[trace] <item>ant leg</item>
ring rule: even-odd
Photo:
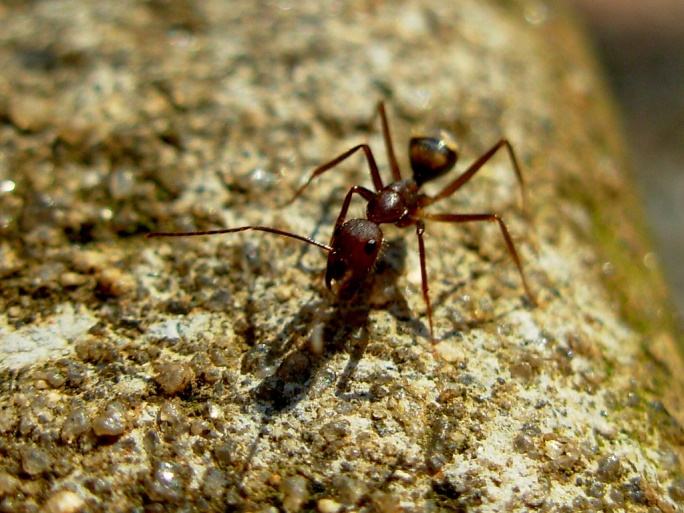
[[[512,256],[519,273],[527,296],[532,305],[536,306],[537,302],[528,285],[522,266],[521,261],[512,239],[504,222],[498,215],[494,214],[424,214],[421,219],[443,222],[447,222],[462,223],[474,221],[486,221],[498,223],[507,246],[509,252]]]
[[[416,231],[418,239],[419,248],[420,270],[421,268],[422,289],[423,295],[426,306],[430,332],[430,338],[433,345],[435,342],[432,313],[431,304],[429,294],[429,290],[426,266],[426,261],[424,241],[424,223],[421,221],[417,221],[416,226]]]
[[[366,144],[362,144],[354,147],[329,162],[322,165],[315,169],[306,181],[295,193],[293,197],[287,204],[294,202],[302,193],[307,186],[316,178],[325,172],[336,166],[359,150],[363,151],[366,157],[374,187],[378,191],[384,188],[379,172],[378,168],[370,147]]]
[[[507,151],[515,172],[521,191],[521,202],[523,210],[525,209],[525,197],[524,182],[518,161],[514,151],[510,143],[507,139],[501,139],[492,147],[472,164],[460,175],[435,196],[425,200],[422,206],[426,206],[434,203],[451,195],[469,181],[482,167],[488,161],[489,161],[500,148],[505,147]]]
[[[345,196],[340,213],[336,221],[335,225],[335,229],[336,229],[344,224],[348,210],[350,206],[351,201],[353,194],[358,194],[363,197],[366,201],[370,201],[375,195],[372,191],[361,186],[356,185],[352,187]]]
[[[393,179],[395,182],[401,181],[401,175],[395,154],[394,152],[392,140],[383,101],[378,101],[378,111],[380,116],[384,141],[389,164]]]
[[[189,232],[153,232],[146,235],[147,238],[169,237],[179,237],[198,236],[213,235],[239,232],[251,230],[267,232],[299,240],[318,247],[328,252],[333,251],[331,247],[327,245],[310,238],[293,233],[269,227],[259,226],[245,226],[236,228]]]

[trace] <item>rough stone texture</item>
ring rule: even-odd
[[[57,2],[3,3],[0,39],[0,277],[0,511],[233,511],[463,511],[473,509],[509,511],[680,510],[684,495],[681,471],[682,365],[659,272],[642,234],[641,212],[626,181],[621,148],[601,84],[568,15],[555,3],[483,1],[431,2]],[[530,307],[496,226],[429,224],[426,241],[438,345],[430,347],[422,293],[414,232],[388,228],[390,243],[373,283],[356,302],[338,303],[323,286],[324,253],[295,241],[257,232],[210,238],[146,240],[142,234],[157,229],[193,230],[261,223],[327,241],[342,195],[354,183],[371,184],[361,156],[323,177],[292,205],[283,206],[307,171],[360,142],[369,141],[387,175],[380,135],[372,117],[377,99],[385,98],[398,149],[412,131],[447,129],[460,141],[464,161],[471,162],[503,135],[510,138],[523,165],[529,201],[526,217],[520,213],[515,176],[505,155],[498,156],[462,191],[432,209],[449,212],[500,212],[513,233],[539,306]]]

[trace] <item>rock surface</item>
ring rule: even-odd
[[[513,511],[680,510],[684,495],[682,472],[682,364],[657,265],[642,235],[641,212],[625,176],[626,165],[607,100],[579,35],[555,2],[259,2],[121,2],[48,1],[0,6],[0,147],[0,510],[5,511],[408,511],[471,510]],[[297,202],[283,207],[307,172],[354,145],[369,141],[386,177],[388,170],[374,108],[384,98],[399,155],[411,133],[445,128],[461,143],[461,170],[503,136],[510,139],[522,164],[528,200],[526,216],[520,212],[516,179],[506,154],[499,155],[459,193],[433,207],[433,212],[499,212],[512,233],[539,306],[531,307],[497,226],[428,224],[426,240],[437,344],[430,346],[414,231],[388,228],[389,243],[374,279],[356,302],[337,302],[323,286],[324,252],[289,239],[253,232],[208,238],[146,240],[142,235],[153,230],[199,230],[259,223],[327,241],[344,192],[353,184],[371,185],[364,160],[356,157],[318,180]]]

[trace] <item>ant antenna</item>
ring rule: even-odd
[[[317,241],[311,238],[274,228],[263,226],[245,226],[236,228],[188,232],[153,232],[146,235],[147,238],[172,237],[181,237],[213,235],[232,233],[253,230],[266,232],[291,238],[316,246],[330,253],[332,251],[332,247]]]

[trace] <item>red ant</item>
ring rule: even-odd
[[[518,180],[524,203],[524,183],[518,162],[512,147],[507,139],[500,140],[437,194],[431,197],[419,191],[423,184],[445,174],[454,167],[458,158],[457,150],[442,138],[425,136],[410,138],[409,156],[414,178],[402,180],[394,151],[384,106],[381,100],[378,107],[390,170],[394,181],[386,187],[383,183],[372,150],[367,144],[357,145],[329,162],[315,169],[303,185],[298,189],[290,202],[294,201],[315,178],[336,166],[359,150],[363,151],[367,160],[375,192],[356,184],[346,194],[329,245],[301,235],[265,226],[246,226],[235,228],[193,232],[151,232],[147,237],[177,237],[222,234],[251,230],[262,231],[296,239],[316,246],[328,252],[328,257],[325,281],[328,289],[343,299],[351,299],[367,279],[374,268],[383,242],[382,224],[393,224],[399,227],[415,226],[418,240],[423,296],[426,304],[431,340],[435,341],[431,305],[428,290],[424,238],[425,221],[462,223],[474,221],[498,222],[508,250],[513,258],[530,303],[537,304],[525,278],[520,259],[506,225],[498,215],[489,213],[477,214],[430,214],[422,211],[428,206],[450,196],[468,182],[499,149],[506,148]],[[359,195],[367,202],[366,219],[345,220],[354,193]]]

